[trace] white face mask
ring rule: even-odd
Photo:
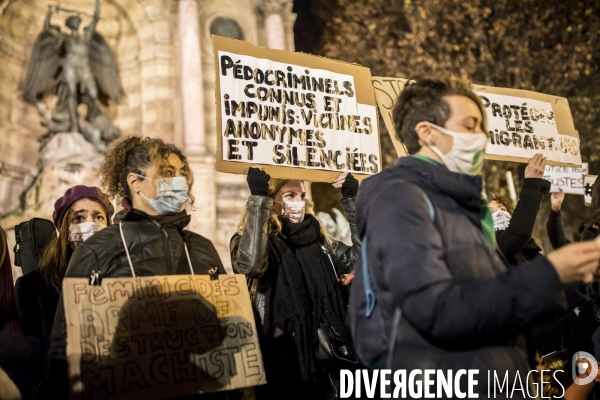
[[[107,226],[96,222],[85,222],[78,224],[71,224],[69,227],[69,242],[75,247],[79,244],[85,241],[95,233],[105,228]]]
[[[511,215],[508,211],[505,211],[501,209],[499,209],[492,213],[492,216],[494,224],[494,230],[504,230],[508,228],[510,223]]]
[[[294,202],[284,201],[282,204],[282,210],[281,214],[288,220],[292,223],[298,223],[303,221],[305,213],[305,201],[300,201]]]
[[[152,199],[147,198],[143,193],[139,192],[140,195],[145,198],[159,215],[177,213],[185,209],[189,199],[189,191],[186,178],[181,176],[168,179],[162,178],[154,179],[155,184],[157,188],[157,196]],[[138,175],[143,178],[153,180],[153,179]]]
[[[482,169],[486,146],[488,141],[487,135],[483,134],[461,133],[454,132],[431,123],[425,122],[430,126],[443,133],[453,138],[453,144],[451,149],[447,154],[443,154],[436,146],[429,145],[432,151],[438,155],[444,164],[450,171],[460,173],[471,175],[478,175]]]

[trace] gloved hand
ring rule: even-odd
[[[247,177],[247,181],[251,194],[251,195],[255,195],[267,197],[269,196],[269,186],[270,176],[264,171],[258,168],[250,167],[248,171]]]
[[[357,179],[353,177],[352,173],[348,173],[345,180],[342,185],[341,189],[343,198],[348,198],[356,196],[358,192],[359,187],[359,183]]]

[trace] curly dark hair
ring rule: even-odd
[[[513,214],[514,210],[513,204],[511,200],[507,197],[503,195],[496,195],[494,199],[491,201],[495,201],[500,204],[504,206],[511,215]]]
[[[167,159],[173,153],[183,162],[186,180],[190,191],[193,184],[193,176],[186,157],[179,148],[172,144],[168,144],[157,138],[130,136],[118,141],[110,147],[106,154],[101,171],[101,184],[108,195],[113,198],[126,198],[131,204],[131,193],[127,181],[128,174],[133,173],[144,176],[147,169],[153,164],[157,166],[159,177],[165,174],[168,164]],[[194,198],[190,193],[189,200],[190,207],[194,202]]]
[[[447,96],[456,95],[464,96],[474,101],[480,109],[482,116],[481,128],[486,133],[486,115],[481,100],[473,91],[470,82],[466,80],[452,77],[444,77],[437,79],[427,78],[414,80],[406,86],[400,95],[393,110],[393,119],[397,137],[406,147],[409,154],[417,153],[421,147],[415,127],[419,122],[429,122],[443,127],[450,116],[451,111],[449,105],[443,98]]]

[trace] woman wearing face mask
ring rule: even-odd
[[[490,200],[489,207],[492,214],[498,247],[507,259],[510,265],[520,264],[533,259],[540,253],[541,249],[531,237],[541,202],[544,196],[550,192],[551,183],[543,178],[546,161],[542,154],[536,154],[530,160],[525,170],[523,184],[517,204],[512,214],[508,211],[507,206],[499,199]]]
[[[194,199],[189,194],[193,181],[187,159],[177,147],[154,138],[128,137],[117,143],[107,152],[101,172],[101,180],[108,194],[113,197],[127,198],[131,208],[118,223],[99,232],[76,249],[66,273],[67,277],[90,277],[92,271],[99,271],[102,277],[120,277],[187,274],[208,274],[211,270],[221,273],[226,273],[217,252],[211,241],[193,232],[182,229],[191,222],[185,208],[192,205]],[[65,345],[66,329],[63,306],[59,304],[51,337],[51,347],[49,357],[49,377],[58,383],[54,393],[58,399],[64,397],[69,392],[66,372]]]
[[[63,196],[54,203],[53,223],[58,233],[45,249],[40,262],[39,268],[28,273],[18,279],[16,283],[17,303],[23,334],[37,338],[42,345],[43,365],[45,365],[50,342],[50,336],[64,276],[70,259],[75,248],[94,234],[109,225],[114,211],[113,207],[108,198],[99,188],[80,185],[68,189]]]
[[[304,197],[305,193],[303,181],[272,178],[265,172],[257,168],[250,168],[247,179],[251,194],[246,205],[246,211],[230,244],[234,271],[244,274],[252,280],[251,294],[260,333],[261,345],[268,385],[255,388],[258,399],[279,399],[287,397],[319,399],[326,398],[333,388],[328,372],[317,358],[317,329],[324,326],[333,330],[346,340],[344,322],[346,305],[342,297],[339,277],[352,271],[360,243],[357,236],[354,221],[354,202],[359,182],[350,174],[341,174],[333,183],[334,187],[341,188],[343,197],[341,202],[352,231],[352,248],[331,238],[309,209],[305,208]]]
[[[396,131],[411,156],[400,158],[397,165],[365,180],[357,199],[357,221],[373,283],[378,290],[377,303],[385,324],[381,339],[389,336],[390,346],[387,368],[407,370],[405,374],[424,369],[442,371],[453,370],[452,379],[459,370],[479,370],[478,382],[471,390],[484,398],[490,397],[488,377],[492,370],[500,377],[508,376],[509,383],[526,376],[530,370],[523,333],[530,324],[543,321],[567,309],[563,285],[583,280],[592,281],[600,260],[600,243],[594,242],[571,245],[523,265],[508,268],[497,254],[493,221],[479,175],[487,142],[484,107],[469,83],[453,79],[424,79],[406,86],[398,99],[393,113]],[[459,390],[466,394],[468,380],[462,379]],[[355,270],[360,271],[363,263],[359,258]],[[435,384],[428,392],[443,389]],[[362,288],[352,287],[351,302],[355,291]]]

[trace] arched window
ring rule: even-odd
[[[229,18],[221,17],[217,17],[211,22],[210,27],[210,33],[216,35],[240,40],[244,40],[244,34],[239,24],[234,20]]]

